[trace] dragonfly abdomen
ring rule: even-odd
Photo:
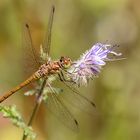
[[[55,62],[50,62],[46,64],[41,65],[38,71],[37,71],[31,76],[26,80],[19,85],[14,88],[11,90],[5,93],[4,94],[1,98],[0,96],[0,103],[2,102],[10,96],[25,86],[36,80],[41,78],[45,76],[47,76],[58,73],[60,71],[60,67],[58,63],[58,61],[53,61]]]
[[[34,74],[31,76],[26,80],[19,85],[14,88],[11,90],[5,93],[4,94],[1,98],[0,96],[0,104],[2,102],[10,96],[25,86],[38,79],[39,78],[35,75],[37,74]]]

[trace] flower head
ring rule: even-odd
[[[71,75],[69,75],[73,82],[80,86],[81,85],[87,85],[88,81],[99,74],[101,70],[101,69],[106,63],[106,61],[109,61],[116,60],[116,58],[112,58],[108,56],[111,54],[113,54],[115,56],[121,56],[121,53],[116,53],[114,50],[114,49],[116,46],[116,45],[114,46],[107,44],[96,43],[92,48],[84,53],[80,58],[80,59],[74,62],[70,70],[69,69],[70,74]]]

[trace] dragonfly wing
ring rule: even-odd
[[[63,81],[63,82],[66,86],[67,87],[72,91],[68,92],[66,93],[68,94],[63,94],[65,95],[60,97],[62,97],[64,101],[66,101],[72,105],[73,106],[80,109],[81,110],[89,114],[94,115],[98,112],[96,112],[96,107],[95,103],[79,93],[79,91],[74,87]]]
[[[36,71],[40,65],[39,59],[39,55],[37,53],[33,44],[32,38],[29,25],[28,24],[24,24],[23,28],[22,41],[22,49],[23,53],[24,67],[26,68],[24,68],[29,75]]]
[[[53,88],[49,85],[50,88],[52,92],[51,92],[49,97],[48,98],[46,102],[48,109],[60,120],[63,124],[69,128],[74,131],[78,131],[78,123],[77,121],[67,108],[61,101],[57,96],[57,94]]]
[[[54,15],[55,8],[56,7],[52,6],[49,19],[48,21],[47,32],[45,33],[45,37],[43,43],[43,49],[44,51],[47,55],[49,58],[50,52],[51,40],[51,36],[52,32],[51,34],[52,30],[52,27]]]

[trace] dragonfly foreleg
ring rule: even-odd
[[[70,79],[67,79],[64,75],[62,71],[59,73],[58,74],[60,81],[65,82],[74,83],[72,84],[76,83]]]

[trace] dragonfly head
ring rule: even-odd
[[[60,60],[59,61],[61,67],[65,69],[68,69],[71,65],[72,63],[70,58],[68,57],[61,56]]]

